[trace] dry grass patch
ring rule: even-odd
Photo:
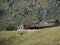
[[[29,31],[31,30],[27,31],[4,31],[0,32],[0,45],[60,45],[60,27],[55,27],[51,28],[41,29],[37,31],[37,30],[33,31]]]

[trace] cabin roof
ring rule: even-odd
[[[31,25],[31,21],[27,20],[23,20],[19,23],[21,24],[26,25]]]
[[[46,22],[55,22],[57,20],[55,19],[50,19],[46,20]]]
[[[18,24],[29,25],[31,26],[33,22],[35,25],[35,23],[39,23],[41,21],[39,20],[30,21],[28,20],[23,20]],[[44,22],[55,22],[57,20],[55,19],[49,19]]]
[[[41,20],[35,20],[30,23],[37,23]]]

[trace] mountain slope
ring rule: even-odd
[[[31,20],[35,20],[46,19],[53,18],[60,19],[59,16],[60,18],[60,1],[58,0],[0,0],[0,29],[3,30],[8,26],[11,24],[15,25],[16,27],[17,28],[19,21],[26,19]],[[45,9],[47,12],[44,12]],[[43,15],[45,15],[44,19],[43,16]]]

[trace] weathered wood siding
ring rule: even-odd
[[[55,24],[56,23],[48,22],[43,21],[39,22],[39,27],[46,26],[54,26]]]

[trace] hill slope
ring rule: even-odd
[[[53,18],[60,19],[60,0],[0,0],[0,29],[3,30],[8,26],[11,24],[16,26],[15,27],[19,26],[18,25],[18,22],[22,20],[23,19],[34,20],[47,19]],[[44,13],[45,12],[41,12],[43,11],[46,10],[47,12],[45,14],[47,16],[44,18],[42,18],[44,14]]]
[[[33,31],[4,31],[0,32],[0,45],[60,45],[60,27],[54,27],[52,28],[40,29],[41,30]]]

